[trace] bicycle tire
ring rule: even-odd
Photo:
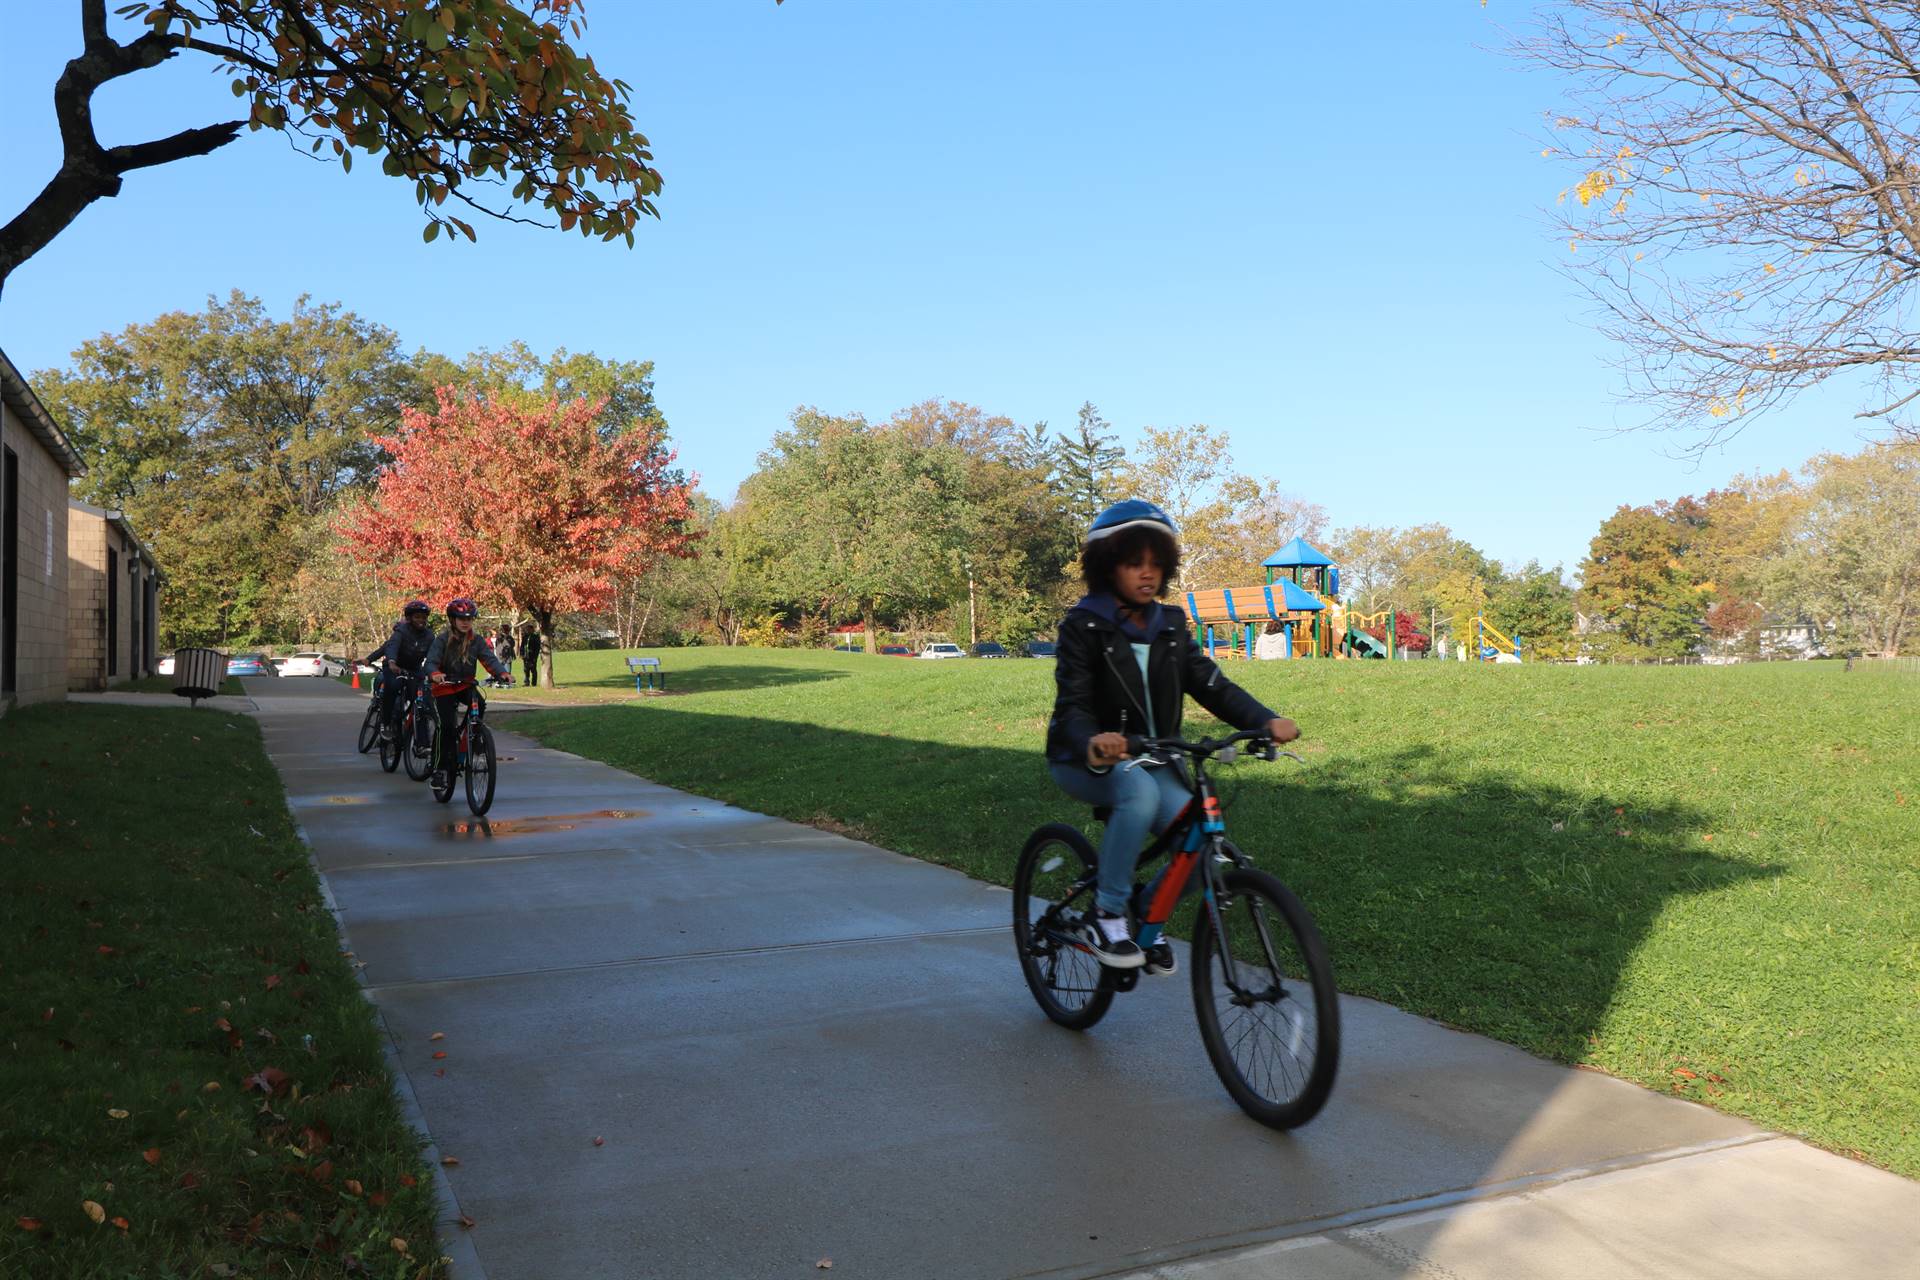
[[[439,728],[436,724],[434,739],[432,762],[444,779],[444,785],[430,784],[430,789],[435,800],[443,804],[449,802],[459,779],[459,775],[462,771],[457,759],[448,760],[441,757]]]
[[[471,812],[476,816],[484,816],[490,807],[494,797],[497,777],[497,758],[491,733],[485,724],[477,723],[472,726],[465,785],[467,802]]]
[[[380,699],[376,696],[370,699],[368,708],[359,731],[358,742],[358,753],[367,754],[374,745],[378,737],[380,713]]]
[[[1202,1039],[1214,1069],[1234,1101],[1255,1120],[1275,1129],[1290,1129],[1309,1122],[1325,1104],[1335,1081],[1340,1045],[1338,993],[1325,944],[1308,910],[1278,879],[1263,871],[1241,868],[1225,873],[1220,911],[1245,992],[1256,980],[1263,986],[1242,999],[1228,987],[1213,912],[1204,908],[1198,914],[1191,950],[1192,990]],[[1284,979],[1274,981],[1269,955],[1279,962]],[[1301,998],[1303,986],[1310,992],[1310,1002]]]
[[[1013,928],[1015,945],[1023,976],[1043,1013],[1055,1023],[1072,1030],[1086,1030],[1100,1021],[1111,1005],[1115,993],[1104,968],[1089,952],[1060,943],[1050,936],[1036,935],[1035,925],[1056,905],[1055,898],[1076,882],[1095,873],[1098,857],[1083,833],[1071,825],[1056,823],[1037,828],[1026,842],[1017,865],[1013,891]],[[1068,903],[1081,896],[1091,906],[1091,886],[1065,897]]]
[[[414,782],[424,782],[429,778],[431,771],[431,745],[425,753],[416,748],[413,741],[418,721],[416,715],[410,715],[404,722],[398,735],[406,740],[403,754],[406,774]]]
[[[396,771],[406,747],[400,726],[395,726],[391,735],[382,735],[379,745],[379,761],[383,771],[390,774]]]

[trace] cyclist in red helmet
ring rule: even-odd
[[[489,639],[475,630],[477,605],[470,599],[461,596],[449,602],[446,611],[449,626],[434,638],[423,667],[434,696],[440,740],[437,758],[442,767],[432,777],[434,787],[445,786],[444,765],[454,758],[455,742],[460,717],[453,708],[468,705],[478,698],[482,709],[486,704],[473,680],[480,664],[497,678],[507,679],[511,673],[494,652]]]

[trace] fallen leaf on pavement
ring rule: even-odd
[[[428,1037],[430,1041],[439,1041],[445,1039],[445,1033],[436,1031]]]
[[[446,1156],[441,1158],[440,1163],[446,1167],[454,1167],[461,1164],[459,1158],[451,1156]]]
[[[85,1200],[82,1206],[83,1210],[88,1218],[97,1225],[102,1224],[105,1220],[106,1215],[103,1207],[95,1201]]]
[[[605,1145],[605,1138],[602,1136],[595,1136],[593,1139],[593,1145],[596,1147],[600,1147]]]
[[[472,1229],[476,1224],[475,1220],[463,1212],[458,1219],[459,1224],[466,1229]]]
[[[446,1051],[442,1050],[440,1051],[436,1051],[431,1055],[434,1060],[444,1060],[448,1055]]]
[[[829,1270],[834,1266],[831,1258],[822,1258],[815,1263],[816,1269]]]

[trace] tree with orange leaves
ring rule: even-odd
[[[542,639],[541,684],[550,688],[554,622],[561,613],[604,608],[620,579],[640,575],[663,557],[692,555],[693,482],[675,469],[663,425],[640,419],[612,432],[602,430],[604,400],[534,401],[520,395],[464,395],[442,386],[433,414],[408,410],[397,433],[376,441],[393,459],[379,472],[373,501],[342,516],[341,531],[359,559],[383,566],[386,577],[436,602],[466,594],[488,606],[505,605],[531,615]]]

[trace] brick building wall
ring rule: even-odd
[[[153,673],[157,620],[148,606],[156,576],[152,558],[117,513],[72,500],[68,505],[69,625],[68,638],[69,688],[78,691],[97,691]]]
[[[10,692],[0,689],[0,704],[9,696],[19,704],[64,698],[68,684],[68,522],[66,517],[69,474],[68,468],[22,420],[9,397],[0,401],[0,448],[12,452],[16,471],[17,509],[0,513],[0,520],[12,522],[18,542],[14,584],[15,610],[11,623],[15,642],[14,687]]]

